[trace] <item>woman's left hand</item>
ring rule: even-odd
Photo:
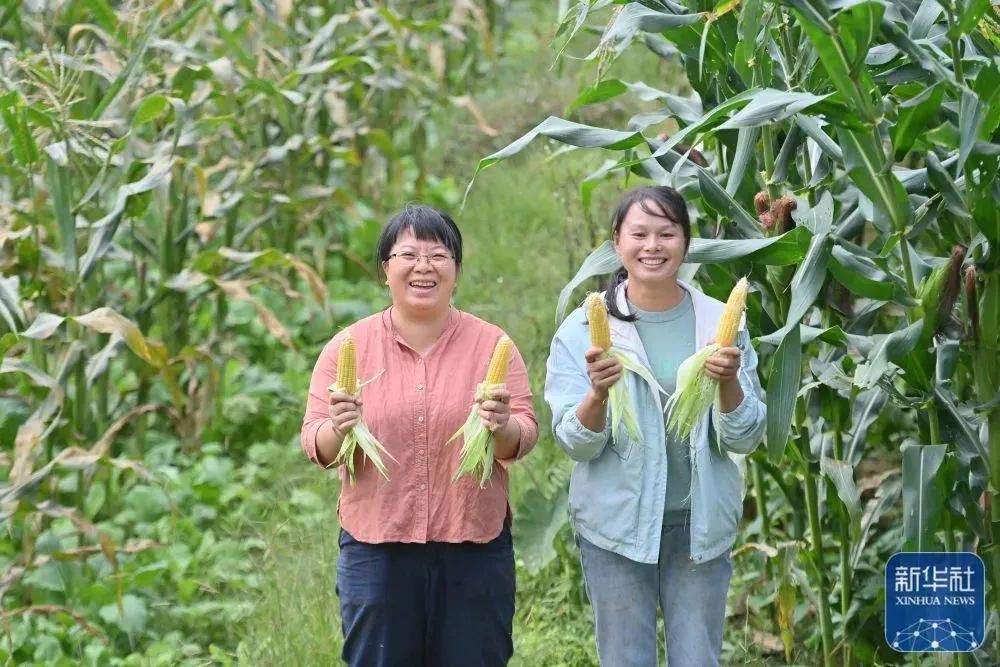
[[[510,417],[510,392],[503,388],[494,388],[489,390],[487,399],[476,399],[480,403],[478,414],[485,428],[492,432],[503,428],[507,423]]]
[[[737,374],[740,366],[741,358],[741,352],[739,348],[734,346],[719,348],[706,362],[704,368],[706,374],[723,384],[727,385],[737,380]]]

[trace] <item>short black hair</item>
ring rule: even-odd
[[[391,218],[383,229],[378,240],[376,251],[379,271],[384,273],[383,266],[389,259],[389,255],[399,236],[408,229],[412,230],[415,237],[420,240],[438,242],[446,246],[453,257],[457,268],[461,268],[462,256],[462,235],[454,220],[445,212],[429,206],[418,204],[410,204]]]

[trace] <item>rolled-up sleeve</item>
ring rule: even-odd
[[[511,397],[511,418],[516,420],[520,428],[520,435],[516,452],[512,457],[504,459],[497,459],[501,464],[506,466],[526,456],[534,447],[538,438],[538,426],[533,407],[533,399],[526,365],[516,345],[510,362],[506,384]]]
[[[338,335],[327,344],[320,354],[315,364],[311,377],[305,412],[300,433],[300,443],[304,453],[309,459],[318,465],[322,465],[318,458],[316,441],[318,432],[322,426],[330,420],[328,409],[328,387],[336,381],[336,361],[342,336]]]
[[[726,413],[713,406],[713,419],[723,448],[738,454],[748,454],[754,450],[761,441],[766,424],[766,406],[762,398],[762,390],[757,374],[758,358],[751,344],[746,330],[740,330],[737,346],[741,349],[741,364],[738,373],[738,378],[743,395],[743,400],[733,411]]]
[[[590,383],[583,360],[583,351],[572,351],[558,332],[551,344],[546,370],[545,399],[552,411],[554,437],[557,443],[572,459],[582,462],[593,460],[601,454],[608,442],[611,432],[610,419],[605,419],[605,428],[600,432],[591,431],[579,421],[576,411],[590,387]]]

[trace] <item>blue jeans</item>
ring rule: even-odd
[[[342,658],[349,667],[425,667],[448,666],[503,667],[513,654],[512,629],[515,588],[514,556],[509,524],[505,523],[500,535],[489,543],[368,544],[360,542],[341,528],[336,588],[339,599],[344,638]]]
[[[669,667],[713,667],[719,665],[727,594],[732,571],[732,564],[728,553],[698,565],[690,559],[690,535],[688,525],[664,525],[658,564],[640,563],[595,546],[578,536],[587,593],[594,611],[598,653],[602,665],[609,667],[649,667],[657,665],[656,615],[658,602],[663,611],[667,657]]]

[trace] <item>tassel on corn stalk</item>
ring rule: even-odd
[[[388,480],[388,470],[382,458],[382,453],[394,462],[396,461],[370,431],[362,419],[360,419],[345,436],[338,453],[331,465],[344,464],[347,470],[351,484],[355,483],[354,456],[356,449],[360,447],[364,455],[378,470]],[[339,349],[337,367],[337,381],[327,389],[332,392],[340,391],[355,397],[359,394],[362,385],[357,376],[356,348],[352,338],[349,334],[343,341]]]
[[[699,351],[684,361],[678,369],[676,390],[669,400],[665,409],[669,412],[667,428],[682,440],[688,438],[698,423],[718,399],[718,381],[704,372],[704,367],[708,359],[720,349],[732,345],[738,333],[740,321],[745,305],[749,286],[746,277],[740,279],[731,292],[716,331],[715,342]]]
[[[646,368],[630,354],[616,347],[612,343],[607,309],[600,294],[593,293],[587,296],[586,306],[590,337],[592,346],[602,349],[604,353],[600,358],[612,358],[619,362],[624,369],[637,373],[645,379],[653,386],[663,391],[659,384]],[[627,385],[620,379],[609,388],[609,401],[612,423],[612,438],[617,442],[620,426],[623,425],[631,438],[641,443],[642,435]]]
[[[494,455],[494,433],[485,427],[478,415],[479,403],[473,405],[465,423],[448,441],[449,443],[464,433],[464,439],[461,451],[459,468],[453,477],[453,482],[466,473],[478,479],[481,487],[485,487],[492,474]],[[477,399],[482,400],[489,400],[491,391],[505,388],[508,367],[513,351],[513,343],[509,337],[503,335],[496,345],[492,355],[485,379],[477,388]]]

